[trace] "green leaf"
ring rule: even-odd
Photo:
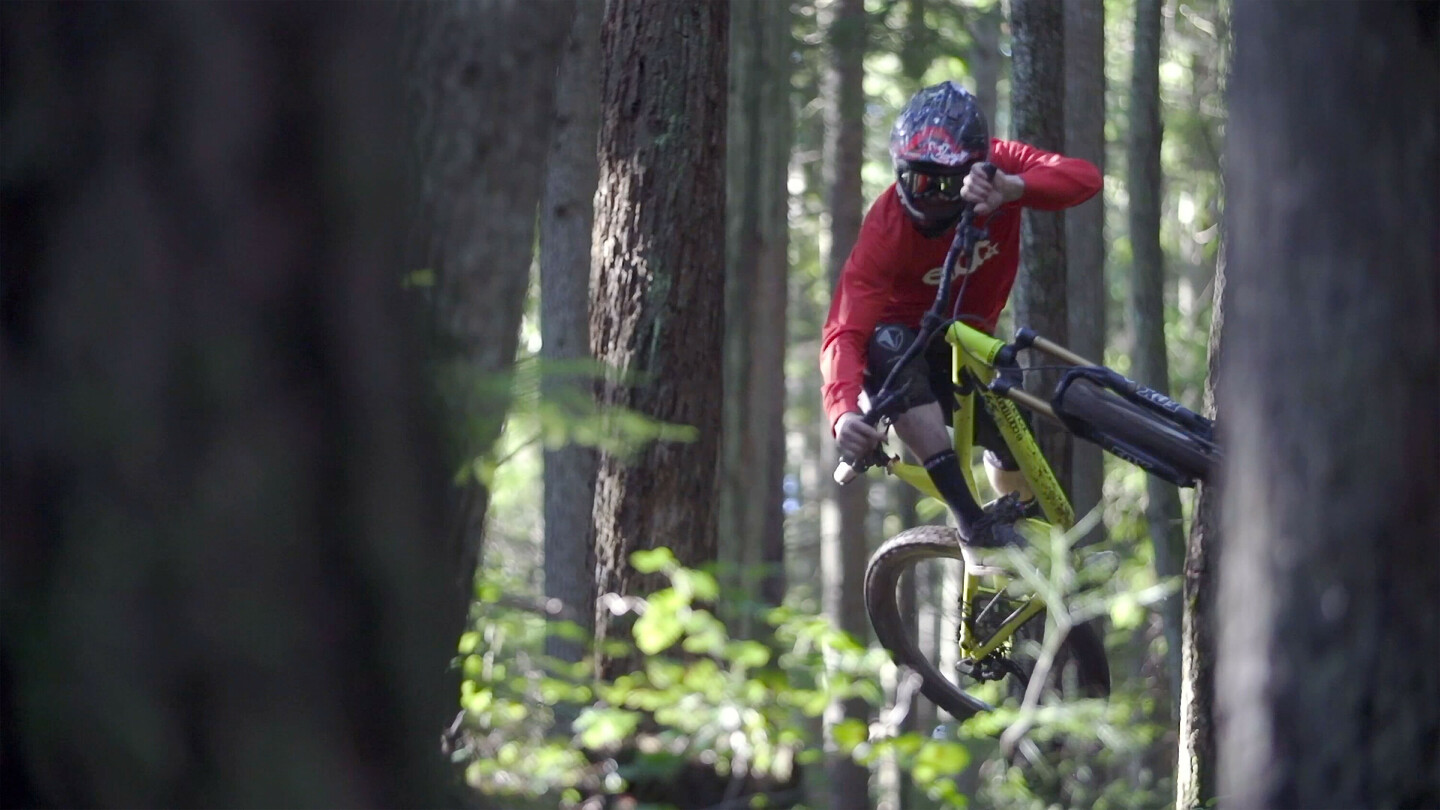
[[[634,624],[632,634],[640,651],[648,655],[659,653],[679,640],[683,633],[683,626],[673,601],[659,598],[662,594],[657,594],[650,602],[646,611]]]
[[[765,645],[752,640],[733,641],[725,647],[725,656],[736,666],[742,668],[748,668],[764,666],[770,660],[770,651]]]
[[[939,778],[946,778],[958,775],[969,761],[968,751],[961,745],[952,741],[932,740],[921,747],[917,755],[914,771],[916,778],[927,782]]]
[[[707,611],[694,610],[685,618],[684,625],[686,638],[682,646],[687,652],[719,655],[725,648],[727,637],[724,625]]]
[[[638,572],[646,574],[673,569],[679,566],[674,554],[667,548],[661,547],[647,550],[639,550],[631,554],[631,564]]]
[[[719,585],[713,576],[705,572],[692,569],[680,568],[671,573],[672,584],[676,589],[694,600],[707,601],[712,601],[719,597]]]
[[[680,664],[673,661],[661,658],[650,658],[645,663],[646,675],[651,685],[658,689],[666,689],[681,682],[684,675],[684,667]]]
[[[1145,612],[1132,593],[1122,593],[1117,595],[1110,609],[1110,614],[1114,627],[1118,629],[1132,629],[1139,626],[1144,619]]]
[[[865,721],[855,718],[848,718],[833,726],[832,733],[835,741],[842,751],[848,753],[868,738],[868,727]]]
[[[600,749],[617,745],[632,735],[637,727],[641,717],[641,713],[615,708],[588,708],[575,720],[575,727],[580,733],[580,741],[585,748]]]

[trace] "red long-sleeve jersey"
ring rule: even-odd
[[[843,413],[858,410],[867,345],[877,323],[902,323],[917,328],[922,316],[934,301],[944,258],[954,237],[954,229],[933,238],[924,237],[909,220],[893,184],[873,204],[864,219],[857,241],[843,268],[822,334],[823,405],[832,427]],[[952,298],[950,312],[991,333],[1013,285],[1019,262],[1022,206],[1054,211],[1080,204],[1101,189],[1101,174],[1092,163],[1035,148],[1019,142],[992,139],[989,160],[1001,171],[1024,178],[1024,195],[977,222],[988,230],[987,238],[977,245],[968,281],[957,276],[952,295],[966,285],[957,312]]]

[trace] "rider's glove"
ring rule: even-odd
[[[841,415],[837,420],[834,427],[836,442],[843,455],[852,460],[865,458],[880,442],[882,437],[879,431],[864,422],[860,413],[848,412]]]

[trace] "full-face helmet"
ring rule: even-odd
[[[890,151],[897,179],[897,188],[902,204],[919,230],[931,236],[943,233],[959,220],[965,205],[960,195],[964,178],[974,165],[987,159],[990,139],[987,120],[975,97],[952,80],[922,89],[912,98],[896,119],[890,138]]]

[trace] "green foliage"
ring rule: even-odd
[[[877,709],[885,700],[882,678],[894,676],[888,654],[837,629],[824,617],[789,605],[767,610],[762,618],[772,643],[731,638],[723,624],[701,605],[722,596],[710,573],[679,567],[669,550],[658,549],[634,555],[636,569],[666,575],[669,585],[637,603],[632,640],[643,655],[637,668],[606,683],[591,682],[589,661],[570,664],[548,659],[541,653],[547,623],[542,616],[493,601],[477,601],[474,629],[461,636],[457,664],[462,672],[463,742],[454,753],[475,788],[507,798],[507,806],[576,806],[583,795],[623,792],[637,778],[665,778],[686,762],[709,762],[719,775],[762,777],[781,783],[791,778],[798,763],[816,760],[823,743],[814,737],[816,719],[832,702],[858,697]],[[830,736],[837,748],[866,764],[893,756],[921,787],[946,806],[965,806],[953,779],[971,759],[965,742],[910,733],[901,735],[854,719],[837,724]],[[516,584],[485,577],[478,586],[482,595],[515,591]]]
[[[817,719],[831,703],[857,697],[871,707],[874,722],[846,719],[829,730],[829,745],[865,765],[894,761],[937,806],[1039,807],[1046,773],[1059,773],[1071,806],[1117,807],[1157,806],[1165,785],[1151,781],[1121,789],[1103,775],[1112,762],[1135,755],[1160,738],[1161,730],[1142,719],[1155,706],[1142,704],[1144,695],[1119,692],[1110,700],[1041,706],[1028,737],[1045,748],[1049,771],[1009,769],[996,753],[994,739],[1019,717],[1013,703],[935,734],[899,731],[891,704],[896,673],[887,653],[836,628],[828,619],[790,602],[756,617],[767,630],[766,642],[734,638],[706,606],[737,595],[722,593],[711,573],[680,567],[671,551],[662,548],[636,553],[630,562],[640,571],[662,575],[669,585],[635,602],[631,640],[613,642],[642,652],[635,669],[603,684],[591,680],[591,662],[564,663],[543,656],[545,634],[571,629],[499,598],[525,587],[492,571],[480,580],[473,629],[461,638],[456,662],[462,673],[463,743],[455,750],[473,787],[505,799],[507,807],[576,807],[584,796],[623,793],[638,780],[678,778],[677,769],[705,762],[723,777],[760,779],[782,785],[806,762],[818,763],[826,742],[816,737]],[[1077,610],[1113,614],[1125,598],[1136,607],[1154,598],[1153,590],[1127,596],[1125,589],[1146,579],[1093,555],[1076,572],[1058,565],[1045,577],[1083,585],[1085,591],[1067,600]],[[961,791],[965,773],[979,774],[969,798]]]

